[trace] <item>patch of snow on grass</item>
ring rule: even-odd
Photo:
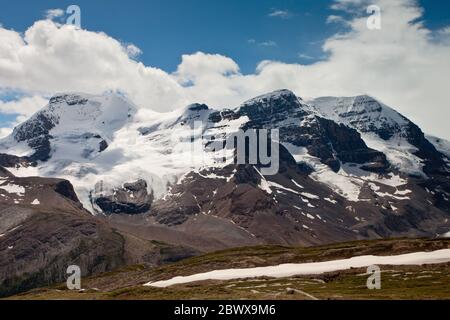
[[[350,269],[351,268],[363,268],[372,265],[413,265],[436,264],[445,263],[450,261],[450,249],[445,249],[429,252],[420,252],[391,256],[375,256],[371,255],[352,257],[352,258],[319,262],[295,264],[284,264],[275,266],[251,268],[239,269],[230,269],[218,270],[186,276],[180,276],[167,280],[146,283],[145,286],[164,288],[169,286],[207,280],[227,280],[251,278],[263,277],[282,278],[300,275],[311,275]],[[302,227],[309,229],[306,225]]]

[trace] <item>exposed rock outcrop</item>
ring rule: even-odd
[[[92,196],[92,200],[101,210],[104,214],[115,214],[119,213],[128,214],[138,214],[148,212],[153,201],[153,193],[148,193],[147,189],[148,187],[146,181],[142,179],[131,183],[126,183],[120,188],[114,188],[111,190],[105,190],[103,186],[103,182],[98,183]]]

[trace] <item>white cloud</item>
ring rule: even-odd
[[[299,52],[298,57],[302,59],[311,60],[315,59],[314,57],[307,54],[301,53],[300,54]]]
[[[31,97],[23,97],[17,100],[10,101],[6,102],[0,101],[0,113],[7,114],[16,114],[22,116],[28,117],[40,109],[44,105],[49,101],[41,96],[33,96]]]
[[[264,61],[259,64],[254,74],[245,75],[240,73],[238,64],[230,58],[217,54],[197,53],[183,56],[176,72],[172,74],[147,66],[130,58],[129,48],[105,34],[76,29],[70,26],[58,26],[49,20],[37,22],[22,35],[0,27],[0,87],[18,89],[33,94],[52,94],[59,91],[74,91],[97,93],[107,90],[120,90],[127,93],[134,102],[143,108],[166,111],[194,102],[203,102],[215,107],[232,107],[253,96],[277,89],[286,88],[305,98],[327,95],[346,95],[369,94],[392,106],[420,125],[426,132],[449,139],[450,129],[447,123],[450,116],[447,95],[450,70],[450,46],[448,42],[436,40],[431,31],[426,29],[421,22],[422,10],[414,0],[383,0],[369,1],[382,9],[382,30],[368,30],[367,25],[366,0],[339,0],[334,3],[334,8],[344,10],[345,17],[350,16],[346,30],[326,40],[323,47],[328,58],[308,65],[290,64],[274,61]]]
[[[104,34],[78,29],[70,25],[64,25],[60,26],[49,20],[37,22],[27,30],[23,36],[17,32],[0,28],[0,87],[19,89],[24,92],[52,94],[56,92],[67,91],[73,91],[97,94],[107,90],[120,90],[127,93],[138,104],[146,108],[162,111],[167,111],[184,104],[181,86],[170,75],[159,69],[146,66],[129,58],[130,47],[125,47],[118,41]]]
[[[28,118],[34,113],[40,109],[49,102],[48,100],[40,96],[33,96],[31,97],[23,97],[17,100],[10,101],[6,102],[0,101],[0,114],[14,115],[16,116],[15,120],[8,124],[6,127],[0,128],[0,138],[4,137],[8,135],[12,132],[13,127],[22,122]]]
[[[55,18],[63,16],[65,14],[63,10],[61,9],[50,9],[46,11],[46,16],[45,14],[46,19],[53,20]]]
[[[330,15],[329,17],[328,15],[326,22],[327,24],[334,23],[340,23],[346,25],[348,24],[348,21],[343,18],[342,16],[334,15]]]
[[[267,15],[270,17],[274,17],[278,18],[287,19],[292,17],[292,13],[290,11],[286,10],[272,9],[272,11]]]
[[[126,50],[130,58],[135,58],[139,57],[142,53],[141,49],[136,46],[132,44],[128,44],[130,45],[127,45]]]
[[[450,35],[450,26],[448,26],[439,30],[439,34],[444,35]]]
[[[183,83],[194,83],[200,79],[208,78],[212,80],[215,78],[227,77],[231,75],[239,73],[239,66],[230,58],[217,54],[206,54],[198,51],[197,53],[189,55],[183,55],[181,64],[178,67],[175,76]]]
[[[367,7],[368,5],[376,3],[376,1],[368,0],[335,0],[331,7],[334,10],[338,10],[352,13],[356,13],[359,12],[362,6],[366,6]]]
[[[6,137],[12,133],[13,129],[9,127],[3,127],[1,128],[0,129],[0,139]]]

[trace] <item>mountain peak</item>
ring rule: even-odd
[[[320,97],[309,102],[316,110],[319,113],[326,118],[330,118],[338,122],[343,122],[346,124],[357,125],[359,130],[366,132],[382,128],[392,131],[390,134],[401,131],[401,127],[407,124],[409,121],[399,113],[391,108],[385,105],[373,97],[366,95],[361,95],[350,97]]]
[[[250,116],[255,116],[259,114],[276,114],[288,112],[288,113],[302,109],[302,105],[301,101],[293,92],[289,90],[284,89],[275,91],[262,95],[258,96],[243,103],[237,110],[241,114]]]
[[[72,93],[60,93],[50,98],[49,103],[50,105],[64,103],[68,105],[85,104],[86,104],[90,96],[84,95],[86,94]]]
[[[113,140],[114,133],[127,124],[129,120],[136,112],[136,107],[125,98],[118,94],[112,93],[107,93],[100,95],[93,95],[77,93],[62,93],[52,97],[46,106],[15,128],[10,136],[1,141],[1,145],[14,154],[15,142],[24,142],[29,146],[28,154],[33,161],[47,161],[52,153],[65,159],[89,158],[105,150],[109,141]],[[52,143],[57,141],[57,147]]]
[[[273,101],[282,100],[287,100],[292,101],[299,100],[299,98],[291,91],[286,89],[282,89],[280,90],[272,91],[272,92],[261,95],[246,101],[241,105],[243,106],[258,103],[264,102],[269,103]]]
[[[194,103],[192,104],[191,104],[186,107],[186,111],[189,112],[199,112],[209,110],[209,108],[206,104]]]

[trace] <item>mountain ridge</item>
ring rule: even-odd
[[[154,266],[201,253],[244,246],[267,245],[312,246],[357,240],[403,237],[445,238],[450,229],[450,179],[447,156],[430,147],[430,143],[417,126],[395,112],[392,119],[402,120],[398,127],[386,118],[393,134],[389,139],[369,130],[384,108],[365,96],[359,102],[357,112],[349,113],[350,106],[332,103],[330,108],[345,109],[344,117],[329,114],[316,105],[309,104],[288,90],[281,90],[251,99],[232,109],[214,110],[203,104],[192,104],[177,111],[162,115],[152,113],[146,116],[124,98],[110,94],[105,96],[59,95],[50,100],[49,105],[16,128],[12,135],[0,141],[0,259],[12,264],[0,265],[4,280],[0,285],[0,294],[26,291],[35,278],[37,285],[62,280],[65,264],[80,263],[89,275],[136,263]],[[250,143],[256,143],[256,150],[273,147],[279,148],[278,171],[274,174],[263,174],[265,165],[258,155],[256,163],[239,163],[236,144],[221,152],[214,149],[238,133],[256,129],[279,130],[278,140],[267,139],[245,140],[245,150],[250,150]],[[41,272],[51,262],[39,256],[58,256],[58,271],[48,274]],[[443,140],[433,140],[444,151],[446,146]],[[368,99],[368,112],[361,104]],[[51,243],[58,243],[55,249],[49,250]],[[87,248],[79,243],[92,243]]]
[[[149,149],[145,152],[159,155],[159,163],[168,161],[174,164],[159,165],[158,170],[144,174],[132,174],[128,181],[124,178],[105,180],[106,184],[112,183],[111,189],[121,187],[123,183],[129,183],[143,178],[148,184],[148,191],[160,199],[167,191],[167,187],[189,171],[201,168],[204,164],[195,160],[187,166],[183,163],[190,150],[190,143],[183,138],[190,135],[195,122],[202,121],[202,134],[228,136],[239,129],[279,129],[282,143],[299,163],[306,158],[305,165],[317,166],[310,158],[316,158],[337,174],[345,163],[359,164],[362,171],[389,174],[393,165],[396,172],[421,176],[445,166],[445,155],[439,153],[425,137],[419,128],[397,112],[368,96],[360,96],[349,98],[337,98],[331,97],[319,98],[307,103],[288,90],[278,90],[246,101],[236,108],[217,111],[203,104],[194,104],[150,121],[151,125],[146,125],[147,121],[134,121],[138,109],[122,97],[109,93],[102,96],[75,94],[60,94],[50,99],[49,105],[15,128],[10,137],[0,140],[0,146],[6,150],[2,163],[6,166],[16,163],[21,167],[35,167],[35,175],[56,176],[73,179],[79,192],[78,181],[87,177],[92,181],[81,192],[84,206],[89,207],[87,199],[96,185],[95,176],[102,177],[102,170],[108,179],[128,162],[144,163],[149,157],[136,151],[130,156],[132,148],[139,149],[147,145]],[[395,134],[412,148],[398,148],[394,150],[401,155],[399,163],[390,151],[394,148],[389,144]],[[134,145],[127,146],[120,140],[122,136],[133,134]],[[405,126],[416,131],[412,137],[401,138]],[[380,147],[380,143],[372,138],[373,133],[387,143]],[[410,162],[413,170],[401,162]],[[125,176],[124,172],[117,172],[116,176]],[[383,131],[370,131],[375,127]],[[374,124],[379,118],[383,120],[378,124]],[[123,109],[118,116],[114,112]],[[14,173],[22,176],[19,169]],[[124,148],[130,150],[121,153]],[[389,133],[383,132],[388,127]]]

